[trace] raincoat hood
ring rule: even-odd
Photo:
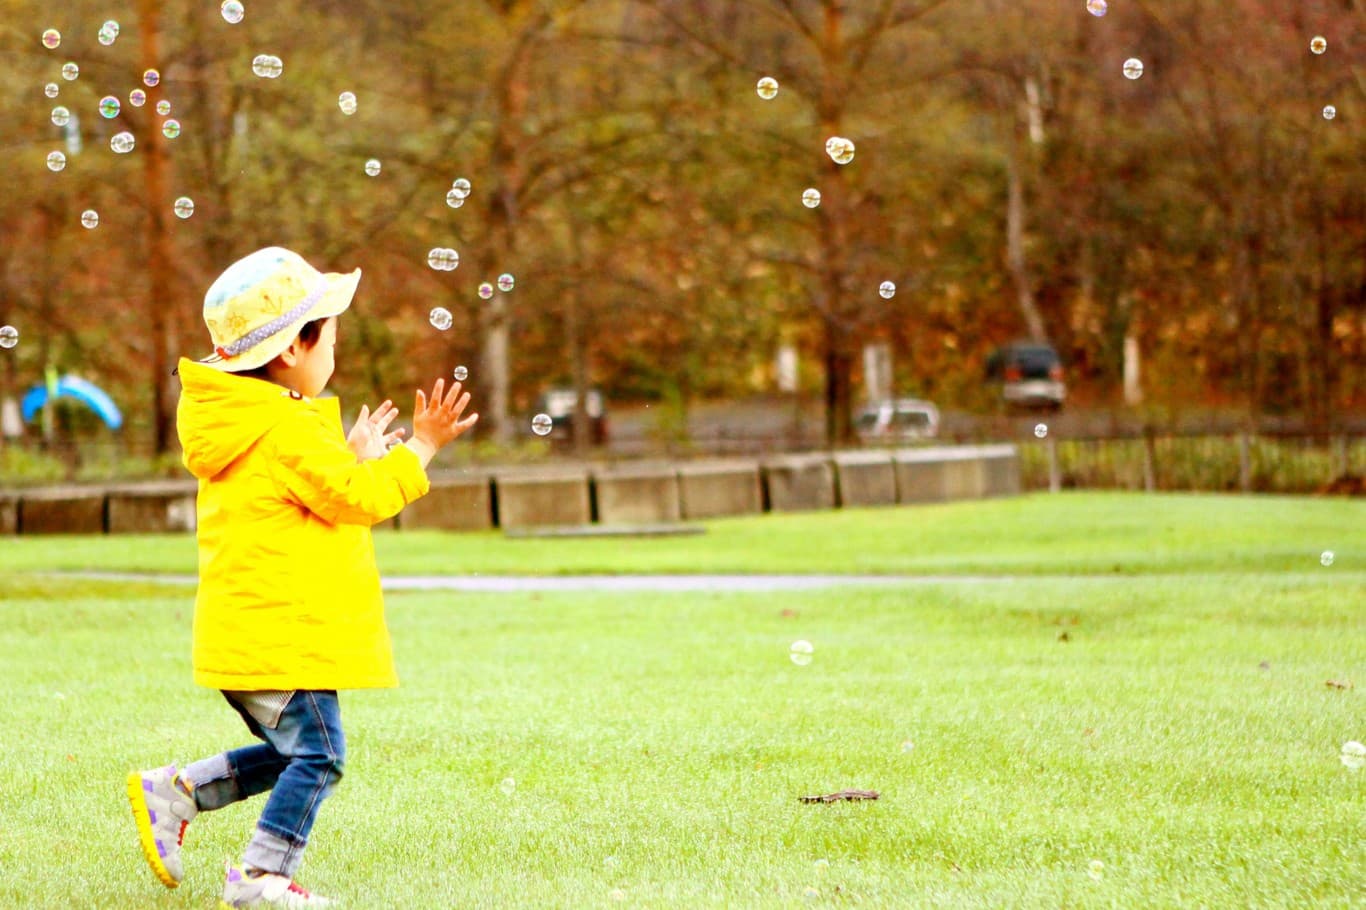
[[[197,479],[212,479],[259,441],[264,435],[292,413],[290,391],[268,381],[226,373],[182,357],[177,367],[183,390],[177,409],[177,426],[183,450],[183,462]]]

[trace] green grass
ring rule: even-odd
[[[657,541],[506,541],[491,535],[385,535],[379,548],[385,572],[733,570],[1004,572],[1018,577],[771,594],[407,593],[387,597],[403,688],[343,695],[350,754],[347,777],[322,811],[301,880],[356,907],[1218,907],[1353,906],[1366,900],[1366,772],[1345,769],[1336,757],[1344,740],[1366,740],[1366,572],[1361,571],[1362,506],[1342,501],[1075,495],[920,508],[714,522],[705,536]],[[248,740],[221,697],[189,684],[189,590],[16,573],[10,541],[0,557],[0,648],[7,674],[0,724],[0,907],[213,907],[225,858],[241,853],[260,803],[247,803],[196,819],[187,837],[187,882],[165,893],[142,865],[120,786],[127,769],[201,757]],[[27,565],[60,565],[71,548],[89,565],[185,570],[182,540],[25,540]],[[878,802],[804,805],[796,797],[848,788],[879,789]],[[794,667],[786,652],[798,637],[816,644],[811,666]],[[1318,566],[1320,549],[1337,550],[1332,568]],[[866,561],[840,564],[864,546]]]
[[[1339,571],[1366,570],[1366,503],[1344,498],[1105,493],[1038,494],[1008,499],[896,508],[823,511],[778,516],[761,515],[708,522],[706,535],[659,538],[510,539],[498,532],[455,534],[415,531],[378,531],[375,544],[383,571],[389,574],[774,573],[1047,574],[1318,571],[1320,553],[1333,549]],[[22,537],[7,539],[0,549],[0,572],[47,568],[195,572],[196,552],[192,535],[82,538]]]

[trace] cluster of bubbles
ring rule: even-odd
[[[1348,741],[1343,744],[1340,753],[1340,760],[1344,766],[1352,770],[1358,770],[1366,766],[1366,745],[1358,741]]]
[[[813,661],[814,647],[811,642],[804,640],[797,640],[792,643],[789,650],[789,655],[792,663],[798,666],[807,666]]]
[[[252,60],[252,70],[255,75],[262,78],[275,79],[282,75],[283,69],[283,62],[277,55],[259,54]]]
[[[1108,5],[1107,0],[1087,0],[1086,7],[1088,12],[1097,17],[1103,17],[1108,11]]]
[[[364,170],[367,176],[374,177],[380,175],[382,168],[382,164],[379,159],[372,158],[367,160],[364,166]]]
[[[1122,69],[1123,75],[1130,80],[1137,80],[1144,74],[1144,65],[1140,58],[1135,57],[1125,59]]]
[[[356,113],[358,106],[357,98],[353,92],[345,91],[338,96],[338,103],[341,113],[346,116],[351,116]]]
[[[462,206],[467,198],[470,194],[472,187],[471,182],[463,176],[453,181],[451,189],[446,193],[446,204],[452,208],[458,208]]]
[[[441,331],[445,331],[450,329],[453,323],[453,317],[449,310],[443,307],[434,307],[429,314],[429,322],[435,328]]]
[[[855,155],[855,145],[852,140],[838,136],[833,136],[826,140],[825,148],[826,152],[836,164],[845,165],[851,162]]]
[[[19,333],[18,329],[11,325],[0,326],[0,348],[11,349],[17,345],[19,338]]]
[[[547,413],[538,413],[532,418],[531,425],[532,430],[535,435],[544,437],[550,434],[553,428],[553,420]]]
[[[443,247],[435,247],[429,251],[427,259],[429,267],[437,271],[453,271],[459,266],[459,255],[457,251],[451,248]]]
[[[779,84],[777,80],[769,76],[764,76],[758,82],[756,88],[757,93],[759,97],[765,100],[771,100],[776,97],[779,88]]]
[[[181,196],[175,200],[173,207],[174,214],[182,220],[190,218],[194,214],[195,208],[195,204],[191,198],[187,196]]]
[[[802,196],[802,202],[805,207],[813,209],[820,205],[822,197],[818,189],[812,187],[804,190]]]
[[[118,22],[113,20],[108,20],[102,24],[97,36],[99,43],[104,46],[110,46],[114,44],[120,32],[120,27]]]
[[[245,12],[243,4],[237,0],[224,0],[220,7],[220,12],[224,20],[230,24],[237,24],[242,21]]]

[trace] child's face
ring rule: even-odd
[[[305,347],[296,340],[293,346],[295,354],[295,363],[290,369],[290,386],[306,397],[316,397],[326,386],[333,374],[335,367],[335,347],[337,335],[337,317],[329,317],[324,322],[318,340],[311,348]]]

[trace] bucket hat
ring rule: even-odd
[[[297,253],[278,247],[268,247],[250,254],[230,265],[214,282],[205,295],[203,315],[215,352],[200,362],[226,372],[240,372],[264,366],[288,348],[304,323],[338,315],[349,307],[361,276],[360,268],[348,273],[323,273],[314,268]]]

